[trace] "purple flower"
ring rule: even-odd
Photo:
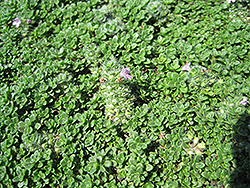
[[[132,79],[132,77],[130,74],[129,76],[130,70],[127,66],[127,68],[123,68],[121,72],[120,71],[120,76],[125,78],[127,80],[128,79]]]
[[[27,19],[26,23],[29,24],[31,23],[31,19]]]
[[[16,18],[13,20],[12,25],[16,25],[16,28],[18,28],[21,23],[21,20],[20,19],[16,17]]]
[[[248,103],[247,98],[243,98],[243,100],[239,103],[243,105],[244,105],[244,106]]]
[[[181,70],[183,71],[186,70],[189,71],[187,72],[191,71],[190,65],[192,64],[189,62],[187,62],[184,66],[183,65]]]
[[[235,2],[237,0],[227,0],[228,3]]]

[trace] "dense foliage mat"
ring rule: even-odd
[[[250,97],[250,35],[249,2],[245,0],[240,1],[208,0],[136,0],[91,0],[87,1],[49,0],[6,0],[0,2],[0,131],[0,187],[162,187],[247,187],[250,183],[250,111],[248,101]]]

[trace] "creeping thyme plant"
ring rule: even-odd
[[[116,60],[111,60],[106,62],[102,62],[102,63],[101,67],[97,69],[93,68],[91,68],[93,74],[94,73],[98,71],[100,74],[100,85],[99,92],[96,94],[100,96],[104,99],[105,107],[104,111],[106,115],[110,120],[114,121],[118,121],[122,123],[129,119],[132,114],[133,102],[133,97],[128,84],[129,82],[126,84],[124,83],[126,79],[130,80],[132,79],[132,75],[130,75],[130,69],[128,68],[121,68],[121,67]]]
[[[150,187],[154,188],[169,187],[250,187],[250,110],[249,106],[250,94],[250,3],[246,0],[77,0],[10,0],[0,1],[0,180],[0,187],[82,187],[86,188],[113,187]]]

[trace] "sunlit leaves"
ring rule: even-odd
[[[11,187],[44,187],[48,186],[85,187],[188,187],[230,186],[235,187],[248,185],[249,151],[249,97],[249,29],[246,2],[240,1],[231,3],[208,0],[198,2],[189,0],[181,1],[163,0],[151,1],[147,0],[131,1],[120,0],[108,1],[97,0],[81,2],[72,1],[46,0],[34,1],[2,2],[1,16],[2,29],[0,39],[1,62],[0,67],[0,128],[0,182]],[[21,24],[14,22],[15,18],[20,18]]]

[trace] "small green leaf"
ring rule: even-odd
[[[146,164],[146,171],[151,171],[153,168],[154,167],[150,164]]]
[[[112,162],[110,161],[105,161],[104,164],[105,167],[110,167],[112,164]]]
[[[1,166],[0,169],[0,180],[1,182],[4,178],[6,173],[6,167],[5,166]]]
[[[196,164],[195,163],[196,168],[200,169],[203,168],[204,168],[205,164],[201,162],[200,162]]]
[[[180,87],[180,91],[183,93],[187,93],[188,91],[188,87]]]

